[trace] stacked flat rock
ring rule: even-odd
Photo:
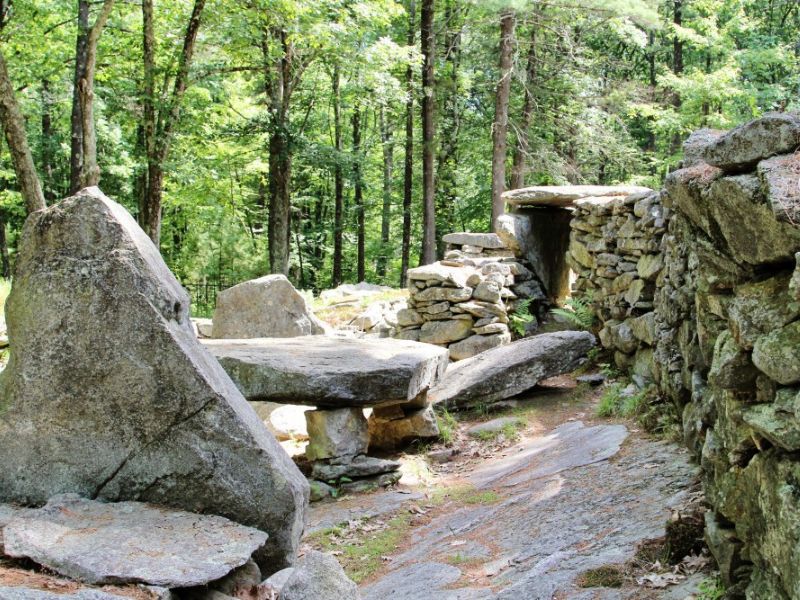
[[[506,247],[495,233],[454,233],[443,236],[449,247],[443,261],[408,270],[408,286],[410,294],[407,308],[398,312],[397,319],[399,329],[395,337],[448,347],[451,360],[461,360],[510,342],[509,315],[518,300],[525,298],[541,301],[545,299],[541,286],[532,271]]]
[[[653,304],[657,279],[663,268],[663,257],[660,246],[670,211],[662,206],[660,192],[646,192],[627,196],[612,196],[584,198],[576,201],[570,243],[569,262],[577,277],[573,284],[573,295],[591,301],[601,325],[600,338],[603,346],[614,351],[615,362],[619,368],[630,370],[640,386],[654,381],[653,350],[655,335]]]
[[[443,376],[448,362],[448,351],[430,345],[406,340],[367,338],[363,339],[306,336],[287,339],[202,340],[249,401],[310,405],[316,408],[305,413],[309,442],[305,455],[313,462],[311,478],[327,483],[339,483],[341,479],[369,481],[381,485],[393,483],[399,478],[398,463],[366,456],[368,449],[393,449],[415,440],[438,437],[439,431],[427,393]],[[369,421],[364,416],[364,408],[373,408]]]

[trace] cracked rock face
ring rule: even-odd
[[[222,578],[248,561],[253,552],[265,543],[268,535],[259,530],[237,524],[218,516],[205,516],[133,502],[104,503],[87,500],[69,494],[54,498],[43,508],[26,512],[13,519],[5,528],[7,555],[14,557],[26,557],[62,575],[91,584],[139,583],[174,588],[198,586]]]
[[[303,528],[309,492],[306,480],[267,430],[214,358],[195,339],[188,316],[189,299],[154,246],[123,207],[105,197],[98,188],[90,188],[28,218],[22,235],[13,288],[5,308],[13,354],[0,382],[0,501],[42,505],[55,494],[76,493],[92,499],[145,501],[196,512],[217,514],[267,532],[271,537],[257,559],[274,570],[292,562]]]

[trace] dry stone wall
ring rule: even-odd
[[[587,197],[576,201],[571,227],[569,262],[576,275],[572,288],[574,296],[592,304],[601,327],[599,336],[603,346],[613,352],[616,365],[630,372],[641,387],[654,380],[653,347],[655,343],[655,327],[654,298],[657,280],[663,268],[663,257],[660,251],[661,238],[665,232],[669,211],[662,206],[660,192],[644,192],[627,196]]]
[[[698,131],[686,141],[682,168],[668,175],[663,192],[608,201],[581,200],[574,216],[570,259],[578,275],[574,291],[593,294],[604,345],[615,350],[615,360],[639,375],[649,352],[651,374],[663,396],[679,409],[685,442],[701,465],[705,493],[711,508],[706,515],[706,537],[731,598],[785,600],[800,598],[800,153],[800,115],[771,114],[726,133],[712,130]]]
[[[546,300],[541,284],[523,259],[515,257],[514,252],[508,249],[495,233],[453,233],[443,237],[449,246],[444,260],[407,271],[410,296],[407,307],[397,313],[398,331],[395,337],[448,347],[452,360],[461,360],[510,342],[509,314],[520,299],[531,299],[530,311],[535,315],[545,310]]]

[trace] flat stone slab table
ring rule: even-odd
[[[270,338],[202,340],[203,345],[211,351],[245,397],[251,401],[268,401],[277,403],[312,405],[320,409],[383,407],[400,404],[423,407],[427,405],[426,392],[440,380],[448,364],[448,351],[443,348],[411,341],[386,338],[372,339],[354,339],[323,336],[304,336],[293,338]]]
[[[569,208],[573,207],[576,200],[589,197],[624,196],[653,191],[649,188],[629,185],[601,186],[596,185],[567,185],[563,186],[536,186],[506,191],[502,196],[503,200],[513,207],[526,206],[539,206]]]

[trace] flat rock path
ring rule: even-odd
[[[696,468],[688,462],[688,453],[676,445],[644,434],[634,424],[593,419],[597,390],[576,397],[561,378],[562,389],[532,395],[520,401],[516,414],[527,418],[527,426],[516,443],[486,457],[478,451],[447,465],[432,485],[402,488],[312,505],[310,523],[311,534],[332,525],[366,517],[385,519],[391,515],[416,513],[395,552],[382,558],[382,567],[359,584],[365,600],[425,600],[510,599],[519,600],[649,598],[687,598],[700,576],[664,590],[645,589],[629,579],[622,588],[581,588],[577,582],[588,569],[630,564],[642,543],[662,537],[669,514],[685,505],[697,478]],[[436,488],[472,489],[472,501],[459,502],[460,493],[450,502],[430,502]],[[473,501],[484,493],[487,501]]]

